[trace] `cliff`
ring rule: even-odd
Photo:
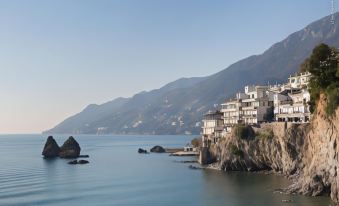
[[[337,146],[337,142],[339,137],[339,109],[336,110],[336,114],[331,118],[326,117],[324,109],[327,101],[325,96],[322,94],[317,106],[317,111],[314,115],[311,123],[305,124],[282,123],[280,122],[264,124],[259,128],[252,128],[255,132],[254,138],[240,138],[234,133],[221,140],[218,145],[215,145],[209,149],[211,153],[217,161],[217,164],[220,169],[227,171],[249,171],[270,170],[294,178],[295,183],[283,191],[290,193],[294,193],[314,196],[323,195],[330,195],[334,201],[339,202],[339,195],[338,158],[339,150]]]

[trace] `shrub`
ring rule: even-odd
[[[198,147],[202,146],[202,138],[198,137],[196,138],[195,138],[191,140],[191,145],[192,143],[193,147]]]
[[[237,125],[236,125],[233,129],[235,136],[241,139],[245,140],[249,140],[254,138],[255,137],[255,133],[252,127],[247,125],[239,124]]]
[[[232,154],[241,158],[244,158],[244,154],[242,150],[240,150],[237,146],[233,145],[230,145],[230,150]]]
[[[335,111],[339,104],[339,83],[338,85],[332,84],[326,90],[326,95],[328,99],[328,102],[325,110],[327,114],[331,116],[331,115],[335,114]]]

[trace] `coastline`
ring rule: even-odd
[[[318,104],[318,110],[310,124],[280,123],[271,123],[262,125],[260,128],[249,128],[254,130],[256,134],[269,130],[273,132],[271,137],[262,137],[256,136],[252,138],[245,139],[239,138],[236,134],[232,133],[223,138],[216,144],[212,144],[208,149],[208,158],[214,162],[209,168],[225,171],[241,171],[266,173],[267,170],[271,173],[282,176],[292,181],[291,185],[286,188],[283,188],[279,191],[289,194],[299,194],[309,196],[330,196],[334,202],[338,202],[339,198],[336,170],[337,170],[336,158],[338,153],[338,149],[336,143],[339,136],[338,128],[339,122],[339,109],[337,109],[334,118],[326,118],[324,111],[324,107],[326,100],[323,95]]]

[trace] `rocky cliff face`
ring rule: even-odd
[[[338,178],[339,166],[338,158],[339,150],[337,144],[339,140],[339,109],[337,109],[335,117],[327,118],[325,114],[324,107],[326,103],[326,99],[323,95],[319,102],[316,114],[315,113],[311,123],[307,124],[277,123],[264,124],[259,128],[253,128],[256,133],[256,137],[251,139],[242,139],[233,134],[229,135],[225,138],[217,145],[213,146],[210,151],[218,161],[219,168],[226,171],[235,170],[257,171],[260,170],[271,170],[295,178],[295,183],[287,188],[285,192],[316,196],[329,194],[334,201],[339,202],[339,176]]]
[[[312,122],[310,130],[304,138],[305,138],[303,149],[303,157],[302,162],[304,166],[301,169],[301,174],[297,183],[290,188],[290,192],[294,192],[309,195],[321,195],[325,193],[329,194],[334,201],[339,202],[339,185],[338,168],[339,164],[338,159],[339,150],[337,146],[337,143],[339,139],[339,109],[337,109],[334,117],[329,119],[325,116],[324,106],[326,102],[326,98],[322,96],[317,108],[317,112]]]

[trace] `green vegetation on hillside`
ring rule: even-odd
[[[252,127],[248,125],[241,124],[237,124],[237,126],[236,124],[232,130],[234,131],[235,136],[241,139],[246,140],[250,140],[254,139],[255,135],[255,133]]]
[[[236,146],[232,144],[229,146],[229,148],[232,154],[241,158],[244,158],[244,152],[241,150]]]
[[[321,93],[326,94],[327,98],[327,104],[325,110],[328,116],[333,116],[334,112],[339,105],[339,63],[338,65],[339,57],[339,53],[336,48],[332,48],[325,44],[321,44],[313,49],[313,52],[309,58],[305,60],[301,67],[301,72],[309,71],[312,75],[309,86],[310,96],[311,94],[311,99],[309,103],[312,114],[315,111],[317,102],[319,99]]]

